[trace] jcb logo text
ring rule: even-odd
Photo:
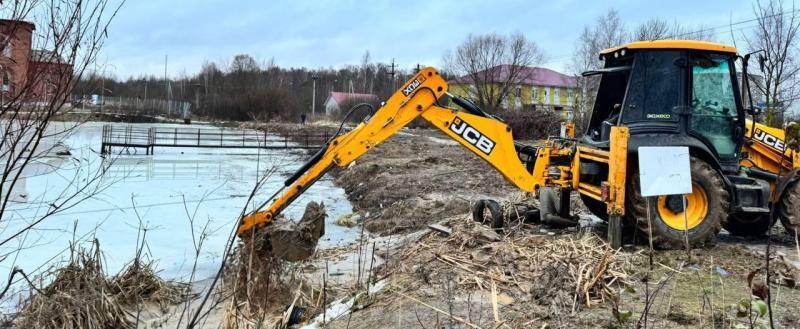
[[[496,143],[468,124],[461,119],[456,117],[450,126],[450,130],[457,134],[469,143],[473,145],[482,152],[489,156],[491,153],[496,144]]]
[[[759,141],[781,152],[785,152],[785,142],[777,137],[767,133],[760,129],[755,129],[754,134],[754,138]]]

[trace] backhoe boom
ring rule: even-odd
[[[333,166],[345,167],[368,151],[396,133],[416,118],[420,116],[447,135],[486,161],[502,174],[505,178],[522,190],[532,192],[535,186],[543,184],[544,177],[535,177],[526,170],[517,152],[510,127],[500,121],[481,112],[468,113],[440,106],[438,101],[447,93],[447,85],[443,78],[432,68],[425,68],[405,84],[365,123],[361,123],[349,132],[332,138],[329,143],[314,155],[307,164],[285,182],[285,190],[269,203],[267,208],[244,216],[237,231],[239,237],[254,227],[262,227],[268,224],[287,206]]]

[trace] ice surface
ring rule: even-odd
[[[16,265],[31,275],[44,270],[46,265],[69,257],[69,240],[90,241],[95,238],[99,241],[109,273],[116,273],[134,256],[140,224],[147,228],[145,252],[158,261],[158,267],[165,278],[187,280],[195,258],[193,241],[198,241],[201,229],[207,225],[209,235],[202,245],[195,279],[202,279],[213,275],[218,268],[225,245],[257,180],[273,168],[277,169],[248,206],[248,210],[263,203],[304,160],[303,151],[276,150],[156,148],[153,156],[144,155],[144,150],[125,150],[121,156],[112,156],[104,160],[100,155],[102,123],[85,123],[63,141],[71,152],[72,156],[48,157],[31,165],[23,174],[24,179],[14,191],[21,202],[13,203],[0,224],[0,238],[4,239],[39,217],[64,190],[72,191],[100,167],[103,161],[114,161],[101,184],[111,184],[100,193],[39,223],[35,229],[14,239],[0,247],[0,276],[5,278]],[[329,177],[325,177],[312,186],[283,213],[291,218],[300,219],[307,201],[325,202],[328,214],[326,234],[320,242],[320,247],[345,244],[355,239],[359,230],[331,224],[335,219],[353,211],[343,190],[335,186]],[[183,125],[159,124],[165,127],[187,127]],[[194,217],[194,236],[189,220]]]

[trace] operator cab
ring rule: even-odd
[[[739,152],[743,138],[744,112],[739,93],[735,68],[736,50],[731,47],[713,43],[694,41],[667,40],[636,42],[603,51],[599,57],[606,63],[602,70],[585,72],[583,76],[600,76],[598,91],[590,120],[584,138],[584,142],[601,147],[608,146],[611,126],[628,126],[631,137],[629,148],[633,150],[640,146],[686,146],[699,149],[718,159],[723,171],[734,171],[738,169]]]

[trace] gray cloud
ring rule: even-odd
[[[387,62],[394,58],[403,67],[410,68],[417,64],[438,65],[443,53],[453,48],[469,34],[522,32],[541,46],[550,58],[546,66],[562,70],[583,26],[612,7],[617,8],[630,27],[655,15],[691,26],[715,26],[752,16],[750,2],[743,0],[688,1],[683,0],[658,3],[625,0],[608,2],[582,1],[418,1],[306,1],[134,0],[126,3],[111,27],[108,40],[101,56],[117,68],[115,75],[121,78],[143,74],[163,75],[164,54],[169,54],[169,75],[174,76],[184,71],[190,74],[198,70],[204,60],[225,61],[239,53],[247,53],[261,60],[272,58],[281,66],[326,67],[357,63],[365,51],[370,50],[373,60]]]

